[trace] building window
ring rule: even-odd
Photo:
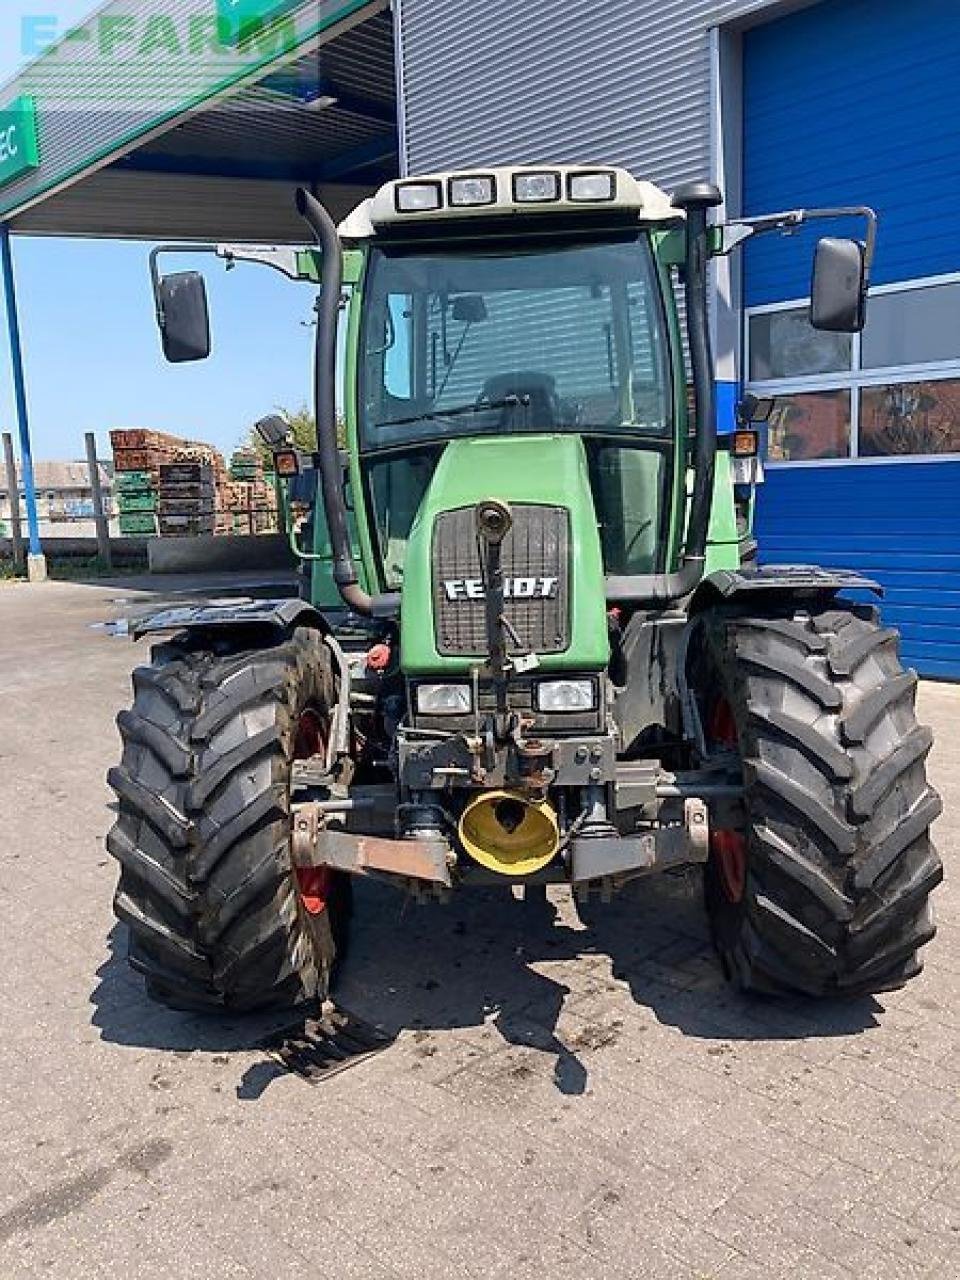
[[[864,387],[860,393],[860,426],[859,433],[860,455],[869,457],[920,454],[960,453],[960,379],[943,379]]]
[[[821,334],[810,327],[803,299],[749,310],[746,321],[746,363],[748,389],[777,400],[768,428],[768,459],[771,463],[960,454],[960,276],[911,281],[871,289],[865,329],[861,335]]]
[[[851,432],[851,396],[848,390],[825,390],[778,395],[768,425],[768,461],[787,461],[850,458]]]
[[[788,309],[752,314],[750,326],[750,381],[806,377],[847,371],[851,366],[852,335],[828,333],[815,330],[809,323],[806,307],[792,307]]]

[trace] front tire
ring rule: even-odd
[[[742,989],[767,993],[801,992],[813,996],[872,994],[900,987],[923,967],[916,953],[935,933],[929,895],[942,878],[942,864],[929,838],[929,826],[941,811],[940,796],[926,783],[925,762],[933,737],[914,717],[916,675],[899,665],[896,632],[880,627],[873,609],[833,602],[828,607],[759,617],[718,610],[706,616],[696,682],[704,725],[714,749],[738,750],[742,760],[745,816],[736,829],[714,831],[705,876],[706,900],[714,941],[727,975]]]
[[[290,785],[293,760],[301,753],[302,724],[327,724],[335,693],[330,651],[316,632],[302,628],[266,648],[241,648],[228,641],[213,648],[196,648],[189,639],[156,647],[151,665],[134,671],[134,707],[118,717],[124,756],[108,779],[118,798],[118,817],[106,845],[122,866],[114,911],[130,930],[130,965],[144,975],[149,995],[170,1007],[244,1010],[287,1006],[326,996],[337,947],[346,922],[349,887],[334,880],[324,899],[302,893],[290,855]]]

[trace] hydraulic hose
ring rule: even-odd
[[[386,611],[388,600],[376,601],[362,588],[353,559],[337,435],[336,410],[336,343],[343,274],[342,249],[335,224],[324,206],[306,189],[299,187],[296,197],[297,210],[310,227],[322,252],[322,289],[317,308],[314,384],[317,443],[324,511],[333,555],[333,577],[341,596],[350,609],[366,615]]]
[[[716,187],[699,183],[686,185],[675,194],[673,204],[686,210],[686,238],[684,276],[684,294],[688,343],[693,380],[696,432],[693,454],[693,489],[689,505],[685,542],[680,567],[673,573],[639,576],[609,576],[605,582],[608,600],[636,605],[664,604],[687,596],[703,577],[713,487],[717,439],[715,389],[707,303],[707,209],[721,202]]]

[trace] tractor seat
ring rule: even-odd
[[[506,431],[527,426],[549,430],[559,425],[560,417],[560,403],[556,391],[555,379],[551,375],[534,371],[515,371],[494,376],[486,381],[477,403],[495,403],[511,396],[528,402],[502,409],[501,426]]]

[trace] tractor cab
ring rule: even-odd
[[[356,475],[370,528],[379,591],[399,591],[405,578],[412,527],[450,445],[469,471],[479,497],[492,496],[525,468],[563,472],[562,458],[574,458],[586,482],[577,505],[591,507],[605,574],[636,576],[659,573],[675,552],[677,531],[670,517],[683,482],[677,432],[686,431],[684,379],[664,242],[676,243],[683,216],[658,189],[622,171],[561,169],[540,171],[498,170],[397,182],[387,187],[340,225],[342,241],[363,251],[363,273],[358,285],[358,359],[345,393],[354,398]]]

